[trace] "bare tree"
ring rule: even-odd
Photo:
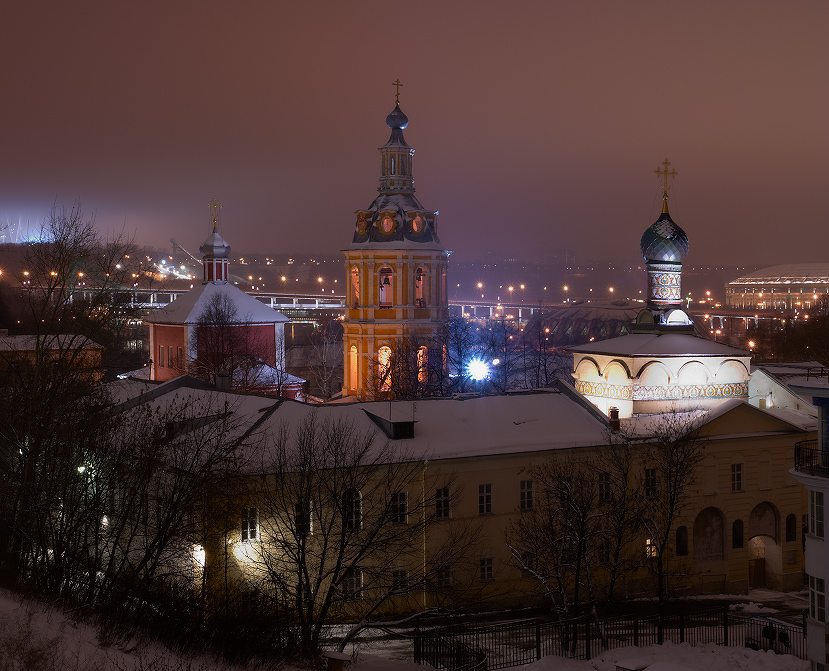
[[[327,320],[322,323],[311,333],[307,350],[307,367],[311,384],[314,390],[325,401],[329,400],[335,391],[342,386],[342,323],[335,320]]]
[[[259,544],[251,544],[253,575],[258,590],[273,600],[274,608],[283,610],[297,623],[305,655],[316,655],[323,626],[334,619],[357,621],[341,643],[341,647],[394,599],[397,612],[413,611],[418,614],[438,605],[438,600],[428,596],[433,590],[450,592],[447,575],[464,557],[476,538],[468,527],[435,521],[440,512],[435,499],[442,490],[434,478],[426,474],[427,463],[401,454],[349,422],[327,420],[315,412],[294,429],[283,425],[249,490],[249,500],[257,502],[261,538]],[[442,541],[425,554],[428,534],[440,533]]]
[[[672,563],[673,554],[671,550],[677,523],[693,493],[697,469],[704,456],[707,440],[700,435],[701,422],[697,413],[674,411],[658,415],[646,430],[646,435],[635,438],[627,437],[640,444],[642,470],[638,484],[638,494],[643,500],[640,522],[645,535],[644,564],[656,579],[656,588],[660,615],[664,612],[665,604],[670,595],[668,579],[679,577],[685,572],[677,574]]]

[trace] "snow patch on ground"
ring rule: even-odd
[[[727,647],[710,644],[697,645],[666,643],[660,646],[656,645],[643,648],[629,647],[609,651],[589,661],[577,661],[550,656],[520,668],[532,671],[615,671],[617,662],[630,669],[639,669],[643,667],[648,671],[730,671],[734,669],[751,669],[755,671],[808,671],[809,662],[789,655],[777,655],[772,652],[756,651],[740,647]]]

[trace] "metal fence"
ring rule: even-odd
[[[588,660],[606,650],[629,646],[646,646],[667,641],[692,644],[711,643],[728,646],[743,646],[794,655],[806,659],[805,640],[802,628],[768,618],[737,614],[719,610],[659,617],[623,617],[604,620],[584,619],[556,622],[536,620],[522,620],[483,626],[463,625],[416,632],[414,644],[415,663],[425,662],[436,668],[450,671],[495,670],[528,663],[549,655]]]

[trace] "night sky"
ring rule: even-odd
[[[400,105],[410,120],[405,139],[416,149],[414,171],[418,196],[425,207],[438,210],[441,240],[461,260],[480,258],[488,250],[537,261],[565,251],[579,259],[609,259],[637,263],[639,238],[661,209],[656,167],[667,156],[679,174],[671,191],[671,213],[692,241],[687,263],[740,265],[825,261],[829,242],[826,208],[829,101],[829,4],[823,1],[629,2],[476,1],[157,2],[8,2],[3,11],[0,121],[0,222],[39,221],[56,201],[79,201],[103,229],[133,232],[141,244],[168,248],[170,236],[193,252],[209,233],[208,202],[215,195],[223,204],[221,231],[236,252],[335,252],[350,243],[357,209],[367,207],[376,195],[380,147],[389,139],[384,117],[394,108],[394,79],[401,79]]]

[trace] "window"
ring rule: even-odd
[[[358,373],[357,366],[358,368],[357,347],[353,344],[349,350],[349,384],[351,389],[356,389],[358,385]]]
[[[820,538],[824,538],[824,493],[809,490],[809,532],[814,535]]]
[[[688,530],[686,526],[681,526],[677,528],[676,535],[676,556],[688,556]]]
[[[655,468],[645,468],[644,487],[644,493],[647,498],[656,498],[657,494],[657,472]]]
[[[391,349],[387,346],[381,346],[378,351],[378,378],[380,391],[389,391],[391,388],[391,368],[390,364],[391,358]]]
[[[351,269],[351,278],[352,300],[352,306],[356,309],[359,305],[360,294],[359,271],[356,266]]]
[[[450,519],[450,506],[449,487],[444,487],[436,490],[436,519]]]
[[[452,574],[449,566],[442,566],[437,569],[436,576],[436,587],[439,589],[447,589],[451,587],[452,583]]]
[[[420,346],[417,351],[417,362],[418,374],[417,372],[418,382],[423,383],[427,382],[428,378],[428,350],[426,346]]]
[[[352,599],[359,598],[362,588],[362,571],[358,568],[350,568],[345,572],[342,585],[343,585],[343,593],[346,598],[350,598]]]
[[[241,528],[241,538],[242,542],[256,541],[259,536],[258,509],[254,508],[247,508],[242,511]]]
[[[826,622],[825,599],[825,582],[823,578],[817,578],[814,576],[809,576],[809,598],[810,604],[809,609],[810,617],[820,622]]]
[[[492,510],[491,504],[492,500],[491,493],[491,484],[481,484],[479,487],[479,514],[490,514]]]
[[[524,480],[520,482],[520,510],[533,510],[533,480]]]
[[[606,472],[599,472],[599,502],[607,502],[611,500],[611,481],[610,474]]]
[[[608,540],[604,540],[599,543],[597,550],[597,556],[599,561],[603,564],[609,564],[611,560],[611,544]]]
[[[731,488],[732,492],[739,492],[743,491],[742,484],[742,468],[743,464],[739,463],[740,464],[731,464]]]
[[[649,559],[658,557],[658,550],[654,540],[649,538],[645,540],[645,556]]]
[[[379,308],[387,308],[392,306],[392,270],[387,266],[383,266],[379,272]]]
[[[313,533],[313,522],[311,504],[309,501],[295,503],[295,517],[296,533],[299,538]]]
[[[744,525],[742,520],[735,520],[732,526],[732,549],[740,549],[744,547]]]
[[[173,347],[169,345],[168,350],[168,365],[169,367],[173,367]]]
[[[349,530],[358,530],[361,528],[362,508],[361,496],[359,492],[353,489],[347,491],[343,497],[343,515],[345,528]]]
[[[392,574],[392,591],[399,593],[402,593],[408,591],[408,571],[404,570],[395,570]]]
[[[536,570],[536,557],[534,553],[530,551],[521,552],[520,559],[520,567],[523,576],[528,577],[532,575]]]
[[[488,582],[493,580],[493,558],[480,558],[480,578],[481,582]]]
[[[164,346],[159,346],[158,351],[158,366],[160,367],[164,367]]]
[[[797,520],[795,514],[790,514],[786,517],[785,530],[785,541],[790,542],[797,540]]]
[[[407,496],[406,492],[397,492],[392,495],[391,504],[391,520],[392,524],[401,525],[407,524]]]
[[[415,303],[416,307],[423,308],[426,304],[426,272],[422,267],[418,267],[415,274]]]
[[[182,369],[184,361],[183,356],[183,348],[178,346],[177,351],[177,364],[178,368]]]

